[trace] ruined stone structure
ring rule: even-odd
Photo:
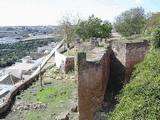
[[[90,54],[87,54],[87,57],[92,58],[90,59],[86,58],[86,53],[78,53],[77,58],[77,68],[78,84],[78,88],[79,106],[79,115],[80,113],[79,119],[82,120],[94,120],[94,117],[97,110],[102,106],[104,98],[104,96],[106,88],[109,75],[109,70],[110,54],[108,50],[102,49],[93,49]]]
[[[56,67],[60,69],[63,73],[67,73],[74,70],[74,56],[66,56],[57,51],[55,53],[55,61]]]
[[[142,62],[144,59],[145,55],[148,50],[148,47],[149,45],[147,41],[142,41],[140,42],[130,43],[126,43],[126,65],[125,70],[126,68],[125,75],[125,81],[128,82],[132,74],[132,72],[135,64],[136,65],[138,63]]]
[[[97,58],[95,59],[90,59],[86,58],[86,57],[86,53],[78,53],[76,61],[76,68],[78,81],[79,113],[79,120],[95,120],[95,114],[97,110],[101,107],[102,107],[103,102],[107,100],[106,99],[105,97],[109,97],[107,92],[113,92],[113,96],[119,92],[119,91],[122,87],[124,83],[128,82],[130,78],[135,64],[139,63],[139,62],[143,61],[145,54],[148,50],[148,45],[147,41],[131,42],[120,42],[116,41],[118,42],[113,42],[110,48],[110,50],[105,51],[101,49],[95,49],[90,53],[95,53],[93,54],[87,54],[90,58]]]
[[[113,51],[112,56],[112,63],[111,63],[113,67],[113,71],[115,74],[112,76],[119,76],[119,77],[121,76],[122,81],[127,82],[128,82],[130,78],[135,64],[139,63],[139,62],[143,61],[145,54],[148,50],[148,43],[147,41],[143,41],[133,42],[135,41],[129,42],[131,41],[123,42],[119,42],[117,41],[112,43],[112,47],[111,47]],[[115,73],[116,70],[117,72],[117,68],[119,69],[120,75],[119,73]],[[122,77],[122,73],[123,71],[123,75]]]

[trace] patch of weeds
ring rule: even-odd
[[[74,92],[76,88],[76,84],[74,80],[74,74],[73,72],[66,75],[59,72],[56,68],[52,68],[52,69],[47,70],[42,77],[42,81],[45,82],[51,82],[51,84],[43,84],[43,89],[41,89],[40,85],[40,81],[37,81],[34,83],[27,89],[22,92],[16,97],[16,101],[21,103],[21,102],[27,104],[41,102],[39,103],[44,103],[46,106],[47,107],[45,111],[39,111],[38,109],[32,110],[17,111],[12,113],[6,120],[17,120],[14,118],[16,118],[24,120],[54,120],[56,116],[60,114],[62,112],[66,112],[64,111],[69,110],[69,104],[71,98],[72,100],[73,95],[72,93]],[[61,77],[61,79],[58,79],[58,77]],[[46,75],[50,75],[46,77],[45,78]]]
[[[37,92],[36,99],[39,101],[45,103],[52,102],[57,100],[57,101],[61,100],[65,100],[68,99],[71,94],[73,87],[72,88],[73,84],[69,82],[64,82],[64,80],[62,84],[62,81],[56,81],[60,83],[58,83],[54,82],[56,83],[52,86],[46,87],[41,91],[38,93]]]
[[[25,118],[26,116],[26,120],[45,120],[45,117],[47,113],[45,112],[41,113],[43,112],[33,111],[29,111],[28,113],[27,111]]]

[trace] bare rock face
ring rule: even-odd
[[[69,120],[69,112],[65,112],[63,113],[62,113],[54,119],[58,120]]]

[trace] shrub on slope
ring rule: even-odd
[[[143,62],[140,64],[136,66],[136,69],[132,77],[132,79],[130,83],[126,85],[122,91],[122,92],[119,97],[119,102],[116,107],[114,111],[110,114],[109,119],[112,120],[156,120],[160,119],[160,49],[157,49],[150,51]]]
[[[157,27],[156,27],[153,33],[153,46],[156,48],[160,48],[160,26],[159,26]]]

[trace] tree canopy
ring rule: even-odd
[[[103,21],[97,17],[93,16],[95,15],[90,15],[92,16],[89,16],[88,20],[86,20],[80,21],[78,25],[77,26],[76,33],[79,37],[83,39],[87,39],[92,37],[101,38],[109,38],[111,35],[112,27],[111,23],[110,23],[107,21]]]
[[[156,13],[153,13],[149,14],[148,19],[147,17],[146,30],[147,34],[151,34],[154,29],[158,26],[160,26],[160,12]]]
[[[70,48],[70,43],[72,43],[77,36],[76,37],[75,31],[76,25],[77,25],[79,20],[80,20],[79,16],[72,16],[71,14],[67,14],[64,16],[63,17],[60,22],[60,34],[66,39],[65,43],[66,42],[68,48]]]
[[[115,30],[124,36],[130,36],[136,34],[141,34],[144,30],[146,22],[146,17],[144,9],[140,7],[136,7],[138,8],[135,8],[128,10],[124,12],[116,18],[116,20],[114,24],[114,26]]]

